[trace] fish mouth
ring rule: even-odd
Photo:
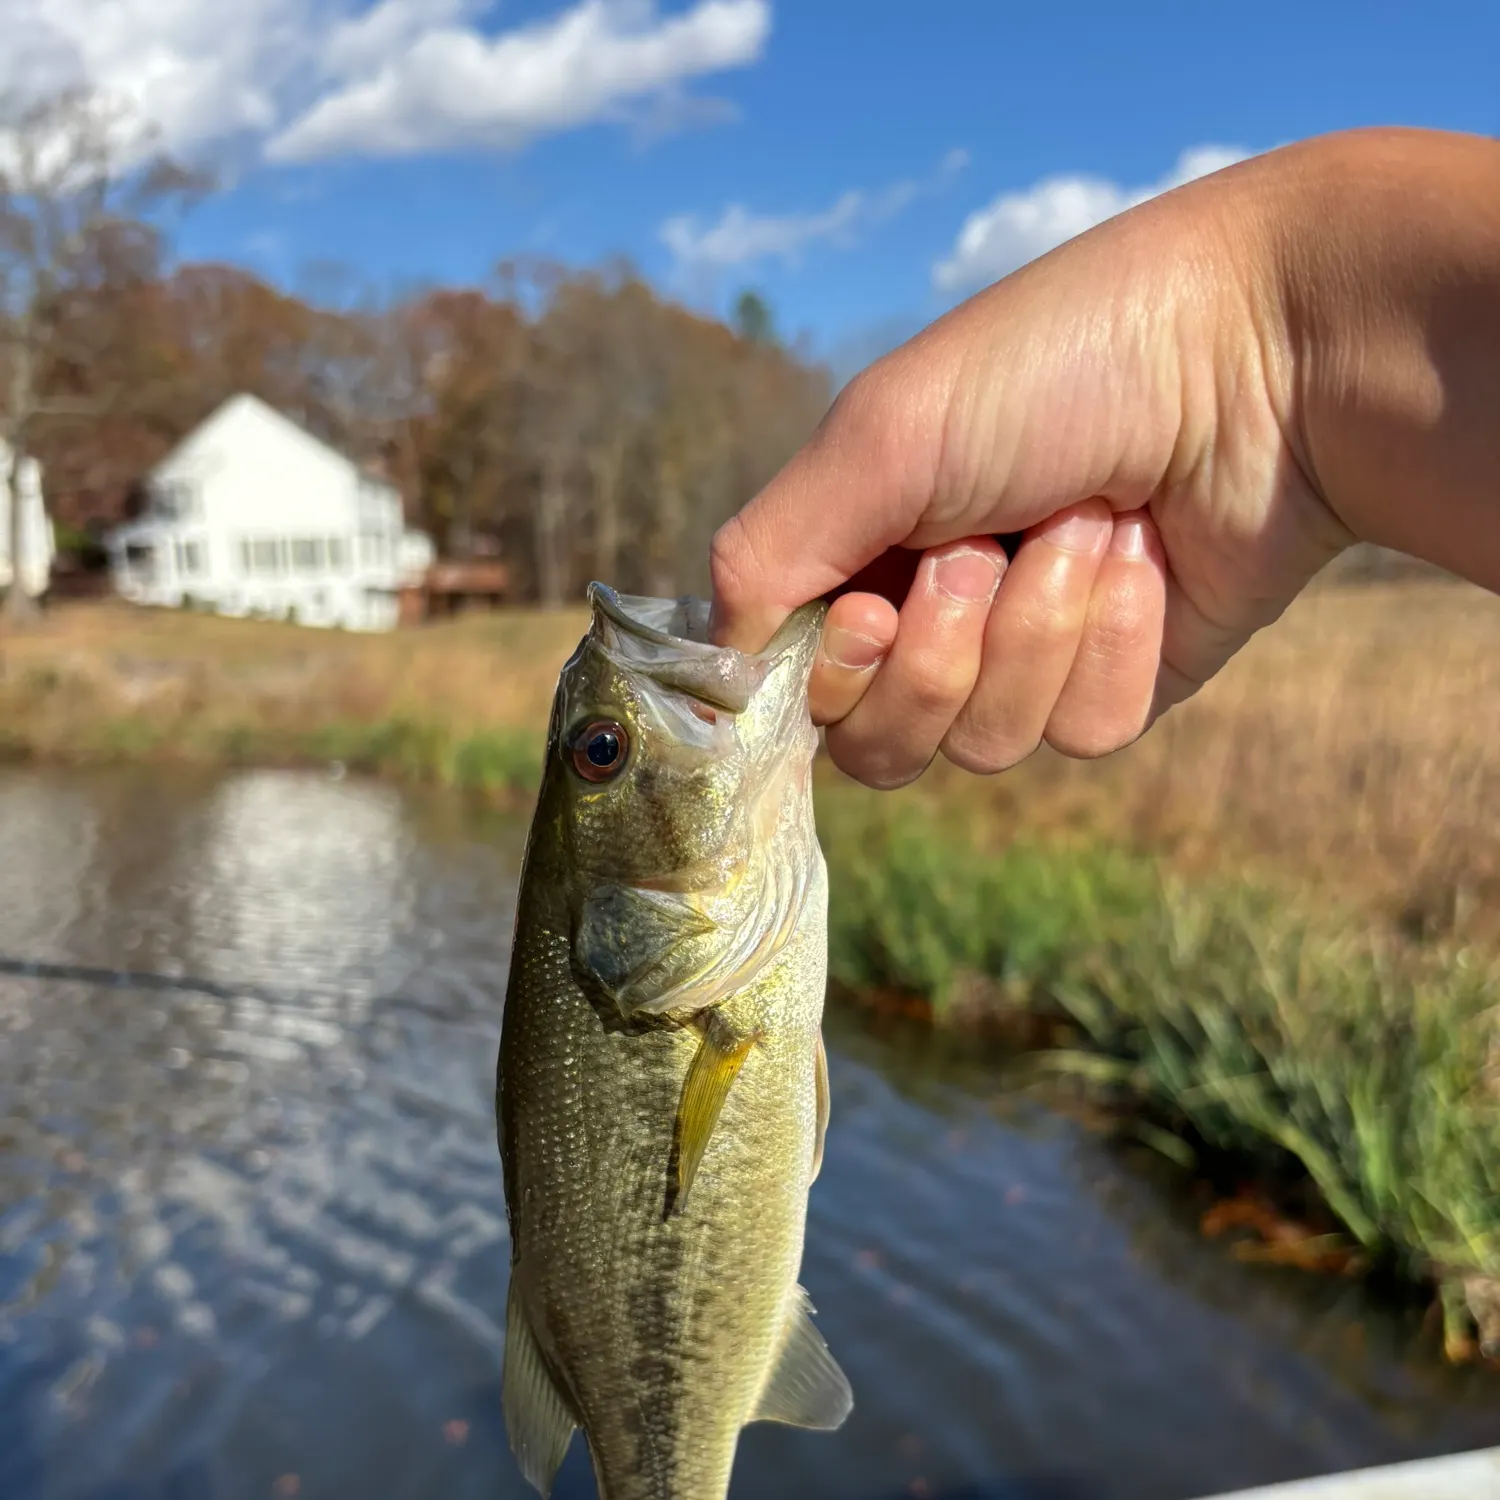
[[[587,599],[594,610],[608,619],[620,630],[642,641],[665,647],[699,645],[713,649],[708,634],[708,603],[692,596],[682,596],[675,599],[623,594],[596,580],[589,585]]]
[[[687,594],[676,599],[622,594],[598,581],[590,583],[587,596],[594,615],[593,633],[606,653],[621,666],[645,675],[664,686],[689,693],[708,704],[733,713],[742,713],[770,672],[789,656],[802,658],[798,666],[809,668],[828,606],[820,600],[804,606],[792,614],[763,651],[753,654],[713,644],[708,637],[709,602]]]

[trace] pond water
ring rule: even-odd
[[[199,779],[176,771],[59,775],[15,770],[0,775],[0,1496],[5,1500],[197,1500],[262,1497],[506,1500],[531,1494],[511,1463],[498,1404],[507,1242],[491,1090],[523,825],[453,800],[310,774],[258,773]],[[857,1396],[854,1415],[832,1436],[753,1426],[742,1441],[734,1496],[852,1500],[1172,1500],[1325,1471],[1500,1442],[1500,1382],[1443,1367],[1415,1319],[1375,1307],[1358,1288],[1236,1263],[1161,1186],[1079,1127],[1006,1095],[986,1069],[915,1037],[879,1038],[852,1017],[829,1014],[833,1114],[824,1169],[812,1195],[804,1279]],[[559,1476],[558,1500],[585,1500],[594,1493],[580,1439]]]

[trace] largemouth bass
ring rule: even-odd
[[[525,854],[499,1059],[497,1113],[512,1245],[503,1402],[511,1442],[525,1476],[546,1496],[576,1428],[585,1431],[601,1500],[724,1500],[741,1427],[758,1419],[832,1430],[852,1407],[849,1385],[813,1325],[799,1278],[808,1191],[819,1169],[829,1107],[820,1030],[826,970],[826,871],[814,829],[810,780],[816,740],[805,696],[824,609],[805,607],[757,657],[708,644],[706,604],[623,596],[593,584],[591,626],[558,680],[540,794]]]

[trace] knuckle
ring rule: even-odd
[[[1020,653],[1040,654],[1075,642],[1083,630],[1087,607],[1087,599],[1077,599],[1064,590],[1017,610],[1011,623],[1012,649]]]
[[[913,451],[919,451],[918,434],[914,428],[913,413],[903,385],[888,358],[862,370],[839,393],[820,427],[818,440],[858,454],[877,472],[896,473],[908,468]]]
[[[711,538],[709,564],[714,597],[732,606],[743,596],[745,582],[752,570],[753,552],[742,516],[736,513],[721,525]]]
[[[882,431],[887,426],[890,407],[890,387],[877,368],[870,367],[855,375],[843,388],[833,402],[826,419],[825,430]]]
[[[1037,738],[1026,741],[1002,734],[987,734],[974,725],[956,725],[943,742],[943,753],[948,760],[963,770],[975,775],[990,776],[1009,770],[1029,757],[1037,749],[1040,742]]]
[[[1049,725],[1044,737],[1050,747],[1068,758],[1083,760],[1102,758],[1133,743],[1143,731],[1147,709],[1143,708],[1140,713],[1129,719],[1118,716],[1087,716]]]
[[[1120,586],[1106,592],[1104,597],[1097,602],[1088,619],[1089,632],[1095,653],[1106,660],[1129,659],[1152,645],[1153,618],[1139,591],[1126,586]]]
[[[826,741],[830,759],[840,771],[874,790],[896,790],[918,779],[933,757],[919,754],[904,755],[887,747],[877,747],[852,734],[843,731],[843,727],[829,730]]]
[[[910,659],[904,694],[912,710],[920,717],[928,718],[955,713],[965,702],[973,686],[974,674],[963,664],[937,653],[925,653]]]

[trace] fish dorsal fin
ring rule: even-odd
[[[511,1446],[523,1475],[545,1498],[549,1495],[557,1471],[563,1461],[577,1423],[568,1404],[548,1370],[519,1296],[513,1271],[507,1302],[505,1352],[502,1398],[503,1411]]]
[[[814,1430],[833,1430],[840,1427],[854,1405],[850,1384],[811,1320],[812,1308],[804,1288],[795,1286],[788,1312],[779,1355],[751,1421],[773,1421]]]
[[[821,1029],[817,1038],[815,1065],[815,1087],[816,1111],[815,1138],[810,1182],[816,1181],[821,1169],[831,1104],[826,1051]]]
[[[729,1091],[758,1037],[740,1037],[714,1011],[709,1011],[701,1024],[701,1040],[685,1077],[676,1120],[668,1211],[669,1216],[681,1212]]]

